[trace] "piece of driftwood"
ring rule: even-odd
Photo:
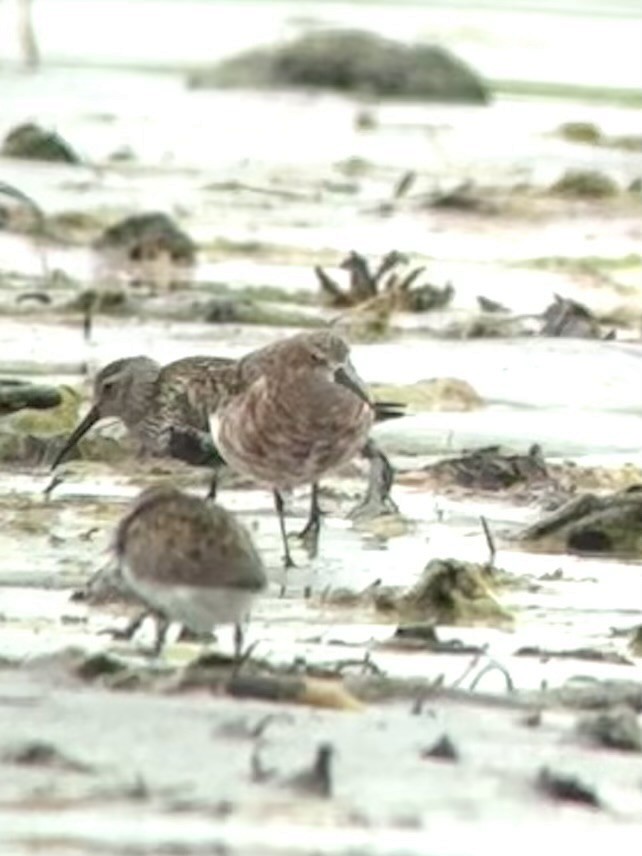
[[[587,494],[574,498],[520,533],[519,540],[538,544],[545,548],[584,554],[603,554],[642,557],[642,487],[637,485],[605,497]]]

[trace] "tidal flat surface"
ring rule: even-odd
[[[501,97],[486,109],[405,104],[368,105],[378,123],[368,132],[354,126],[363,104],[337,95],[188,92],[179,73],[47,67],[35,77],[3,69],[0,137],[17,122],[35,118],[65,135],[87,162],[75,168],[0,159],[0,178],[37,200],[58,238],[33,236],[28,228],[0,231],[0,375],[73,386],[87,399],[95,369],[116,358],[143,352],[164,362],[194,353],[236,356],[310,324],[336,319],[338,311],[320,304],[313,265],[320,264],[345,285],[339,261],[351,249],[376,259],[393,248],[410,254],[433,283],[456,290],[448,309],[422,314],[394,313],[384,336],[374,339],[352,324],[355,366],[368,383],[403,384],[447,376],[470,382],[484,404],[465,412],[418,412],[374,432],[399,472],[393,494],[400,514],[384,521],[352,522],[347,513],[365,491],[366,467],[360,461],[326,483],[320,555],[313,561],[293,542],[298,567],[285,575],[270,496],[258,488],[224,486],[219,499],[249,524],[267,564],[271,587],[255,611],[248,635],[256,660],[297,673],[341,677],[357,702],[340,710],[228,696],[217,687],[181,685],[180,676],[202,647],[172,637],[160,663],[144,654],[152,629],[147,623],[132,643],[114,641],[106,630],[123,627],[136,607],[120,601],[92,605],[70,598],[109,558],[113,526],[141,487],[167,478],[204,495],[208,472],[170,463],[72,461],[61,467],[62,482],[47,497],[48,467],[4,464],[0,477],[0,829],[2,853],[452,854],[529,852],[571,841],[588,854],[638,841],[642,825],[641,756],[587,744],[575,728],[581,709],[549,693],[616,682],[642,686],[642,660],[630,646],[630,631],[641,622],[642,576],[639,560],[526,551],[512,536],[543,514],[549,495],[473,491],[434,485],[422,467],[466,449],[497,444],[520,453],[539,442],[549,465],[576,468],[598,493],[634,483],[642,462],[639,440],[642,291],[640,200],[625,189],[642,174],[640,153],[571,144],[552,133],[563,121],[592,121],[608,135],[639,133],[639,113],[619,106]],[[375,582],[401,590],[414,584],[431,558],[485,562],[489,553],[480,518],[487,520],[497,548],[493,563],[510,577],[492,592],[512,619],[503,626],[438,626],[441,653],[400,643],[395,622],[364,601],[350,602],[336,592],[364,592]],[[198,265],[177,285],[140,286],[127,266],[112,268],[89,244],[103,228],[123,215],[164,209],[199,243]],[[615,329],[615,341],[522,337],[469,338],[447,332],[475,317],[480,294],[533,323],[557,293],[583,303]],[[566,168],[589,165],[611,176],[622,191],[612,199],[579,201],[557,198],[547,190]],[[222,296],[268,311],[300,313],[292,323],[206,322],[205,307]],[[70,301],[85,288],[123,291],[128,301],[121,314],[96,314],[88,341]],[[325,741],[335,748],[332,798],[319,798],[291,781]],[[537,784],[543,767],[576,778],[599,795],[599,808],[555,800]],[[466,180],[474,181],[491,210],[443,210],[426,201]],[[120,683],[78,677],[78,661],[105,653],[130,671]],[[460,753],[458,762],[440,761],[425,752],[446,732]],[[289,528],[295,532],[306,517],[307,493],[301,490],[290,499]],[[372,695],[357,684],[361,679],[398,681],[394,692]],[[417,175],[410,197],[395,201],[393,188],[408,169]],[[232,635],[222,627],[211,649],[230,653]],[[43,292],[49,302],[21,299],[26,292]],[[539,727],[524,722],[542,709]],[[274,714],[263,733],[253,729]]]

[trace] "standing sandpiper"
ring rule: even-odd
[[[262,561],[247,531],[232,514],[222,507],[166,486],[147,488],[140,494],[118,525],[115,540],[115,549],[124,581],[147,607],[197,633],[211,632],[215,624],[230,623],[235,624],[235,659],[239,663],[242,650],[242,623],[247,617],[254,598],[266,587],[266,578]],[[165,627],[159,630],[155,651],[161,649]]]
[[[172,362],[163,367],[145,355],[116,360],[99,371],[94,382],[93,403],[85,418],[77,425],[52,463],[52,468],[57,467],[69,452],[94,425],[103,418],[116,417],[122,420],[135,443],[139,454],[145,457],[174,456],[193,464],[221,463],[209,437],[208,412],[217,406],[217,388],[206,381],[219,369],[232,364],[231,360],[216,357],[194,356]]]
[[[375,419],[375,408],[350,362],[348,344],[334,332],[328,330],[295,335],[247,356],[221,373],[226,391],[210,421],[214,440],[224,459],[232,468],[270,487],[273,491],[285,552],[285,567],[293,566],[286,535],[282,491],[306,484],[312,484],[312,506],[306,534],[311,535],[315,550],[320,524],[320,511],[318,505],[318,480],[328,472],[343,465],[366,448],[370,430]]]

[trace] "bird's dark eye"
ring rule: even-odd
[[[115,381],[111,380],[108,380],[103,382],[101,389],[101,391],[104,395],[106,393],[108,394],[112,392],[115,386]]]

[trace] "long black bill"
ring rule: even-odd
[[[73,431],[62,448],[56,456],[51,466],[52,470],[56,468],[65,458],[68,453],[101,417],[99,410],[96,406],[93,406],[84,418]]]
[[[375,417],[375,421],[378,422],[404,417],[407,409],[405,404],[401,403],[385,401],[374,401]]]
[[[367,391],[352,367],[348,365],[344,365],[337,369],[334,376],[335,381],[351,391],[364,401],[372,406],[372,401]]]

